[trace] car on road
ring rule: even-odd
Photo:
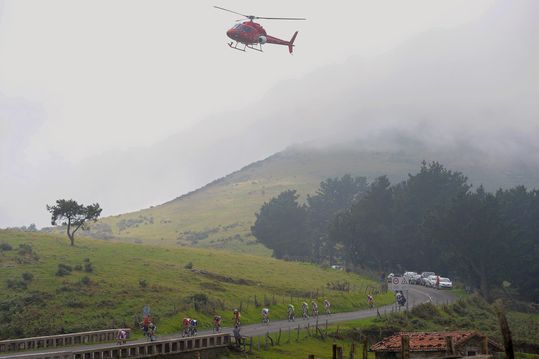
[[[452,283],[450,279],[446,277],[440,277],[438,289],[450,289],[453,287]]]
[[[430,276],[435,275],[435,273],[433,272],[422,272],[421,274],[420,283],[418,284],[425,286],[427,286],[428,280],[426,279]]]
[[[421,278],[421,274],[416,274],[411,280],[411,284],[414,284],[419,285],[420,283]]]
[[[428,275],[425,286],[433,288],[436,287],[437,280],[438,276],[436,275],[430,275],[429,277]]]
[[[415,284],[418,274],[415,272],[408,271],[404,273],[403,276],[410,284]]]

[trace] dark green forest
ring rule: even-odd
[[[408,175],[406,180],[392,185],[386,176],[381,176],[368,183],[365,178],[346,175],[341,178],[328,179],[322,182],[317,192],[302,203],[294,190],[285,191],[262,206],[251,229],[256,239],[272,250],[275,258],[333,264],[344,263],[349,270],[363,269],[400,272],[407,270],[424,271],[430,270],[447,275],[478,290],[488,300],[504,295],[516,296],[528,300],[539,301],[539,191],[519,186],[490,193],[481,186],[474,187],[462,173],[449,170],[437,162],[423,162],[417,173]]]

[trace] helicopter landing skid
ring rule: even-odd
[[[262,47],[262,45],[260,44],[258,44],[258,47],[256,47],[252,45],[245,45],[249,48],[256,51],[263,52]]]
[[[246,52],[246,48],[249,48],[256,51],[263,52],[262,47],[260,44],[258,47],[254,47],[253,45],[245,45],[245,43],[243,48],[237,46],[241,43],[237,42],[234,45],[234,42],[229,42],[228,45],[230,48],[245,52]]]

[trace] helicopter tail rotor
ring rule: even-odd
[[[298,31],[296,31],[292,37],[288,45],[289,53],[292,54],[293,50],[293,45],[298,33]]]

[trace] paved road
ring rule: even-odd
[[[289,327],[292,329],[297,328],[298,324],[303,328],[310,324],[311,327],[316,325],[316,319],[312,318],[305,320],[299,318],[294,322],[290,322],[286,320],[272,321],[269,325],[257,324],[246,325],[241,327],[241,334],[245,336],[252,336],[263,335],[268,332],[272,333],[277,332],[281,329],[287,331]],[[429,288],[418,286],[411,286],[408,292],[407,298],[409,308],[415,305],[431,301],[435,304],[440,304],[454,301],[455,297],[449,291],[441,291]],[[320,315],[318,319],[319,326],[325,326],[326,321],[331,324],[376,316],[376,309],[359,310],[361,311],[337,313],[330,315]],[[74,349],[80,350],[97,349],[110,347],[112,343],[105,343],[65,348],[55,348],[31,352],[34,353],[57,352],[68,352]],[[381,314],[388,313],[395,309],[395,305],[388,305],[377,309]],[[157,340],[173,339],[179,337],[176,333],[175,335],[158,335]],[[17,358],[17,354],[24,354],[21,352],[8,355],[1,355],[0,359]],[[146,339],[138,339],[140,340],[129,341],[128,344],[146,342]],[[211,330],[199,332],[199,335],[212,334]],[[223,333],[232,332],[232,328],[223,328]]]

